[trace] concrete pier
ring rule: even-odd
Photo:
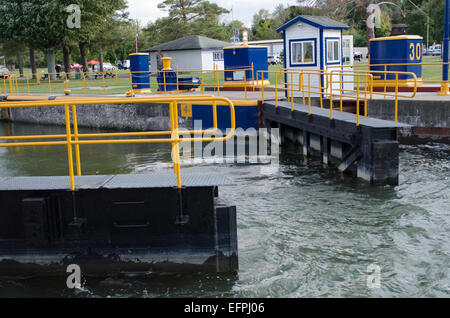
[[[377,119],[360,116],[360,125],[356,126],[356,115],[344,112],[334,111],[332,120],[330,120],[330,110],[312,106],[310,116],[308,112],[308,107],[301,104],[295,104],[294,111],[291,111],[291,103],[286,101],[278,102],[278,108],[275,107],[275,102],[266,102],[263,106],[262,114],[264,123],[268,127],[279,127],[281,136],[294,142],[300,142],[303,155],[319,156],[325,164],[333,166],[343,172],[352,171],[360,178],[374,184],[381,184],[398,185],[399,155],[397,136],[397,128],[407,128],[408,125]]]
[[[132,272],[215,272],[236,273],[238,268],[236,208],[218,199],[218,185],[231,185],[228,179],[219,175],[186,174],[182,176],[183,189],[175,188],[176,179],[174,174],[145,174],[141,175],[101,175],[76,177],[76,191],[69,191],[69,177],[0,177],[0,200],[1,204],[0,225],[0,276],[33,275],[66,275],[66,268],[70,263],[79,265],[84,275],[101,275]]]

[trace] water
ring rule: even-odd
[[[182,172],[214,172],[226,174],[236,183],[234,187],[220,187],[220,196],[237,205],[240,271],[237,277],[206,274],[174,275],[151,275],[144,277],[114,277],[86,280],[80,290],[67,290],[65,281],[40,278],[0,281],[0,296],[107,297],[366,297],[450,297],[450,147],[442,144],[429,144],[422,146],[403,146],[400,155],[400,185],[396,187],[374,187],[326,168],[318,161],[305,161],[294,147],[288,147],[282,155],[279,171],[262,175],[260,165],[208,165],[183,167]],[[146,173],[171,170],[170,147],[162,144],[145,145],[82,146],[82,161],[84,174],[133,173]],[[0,149],[0,175],[67,175],[66,151],[64,147],[51,147],[47,149],[37,148]],[[53,133],[64,128],[13,124],[0,124],[0,134]],[[374,264],[381,269],[381,288],[367,288],[368,266]]]

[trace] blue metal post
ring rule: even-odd
[[[442,81],[440,95],[449,95],[448,72],[449,67],[448,63],[449,59],[449,30],[450,26],[449,23],[450,13],[449,15],[450,6],[449,4],[450,0],[445,0],[444,28],[443,59],[444,66],[443,64],[443,68]]]

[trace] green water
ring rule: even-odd
[[[442,144],[428,144],[421,146],[404,146],[400,153],[400,184],[396,187],[374,187],[326,168],[318,161],[306,161],[299,155],[300,149],[290,146],[282,153],[279,171],[262,174],[260,165],[219,165],[207,164],[183,167],[181,172],[215,172],[225,174],[234,181],[235,186],[220,188],[220,196],[237,205],[240,271],[237,277],[198,274],[184,275],[150,275],[146,277],[113,277],[98,279],[88,279],[80,290],[67,290],[64,280],[50,280],[42,278],[0,281],[0,296],[131,297],[359,297],[450,297],[450,147]],[[88,174],[133,173],[146,173],[171,170],[170,147],[166,145],[113,145],[107,146],[82,146],[83,173]],[[0,149],[0,176],[37,175],[67,175],[66,151],[64,147]],[[0,134],[54,133],[57,128],[51,127],[0,123]],[[381,268],[380,288],[370,289],[367,284],[368,268],[372,264]]]

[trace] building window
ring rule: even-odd
[[[223,61],[224,59],[224,53],[222,52],[213,52],[213,61]]]
[[[291,42],[291,65],[304,65],[306,64],[311,65],[315,64],[315,40],[297,40]]]
[[[327,39],[326,43],[327,51],[327,64],[332,63],[339,63],[340,60],[339,55],[339,39]]]

